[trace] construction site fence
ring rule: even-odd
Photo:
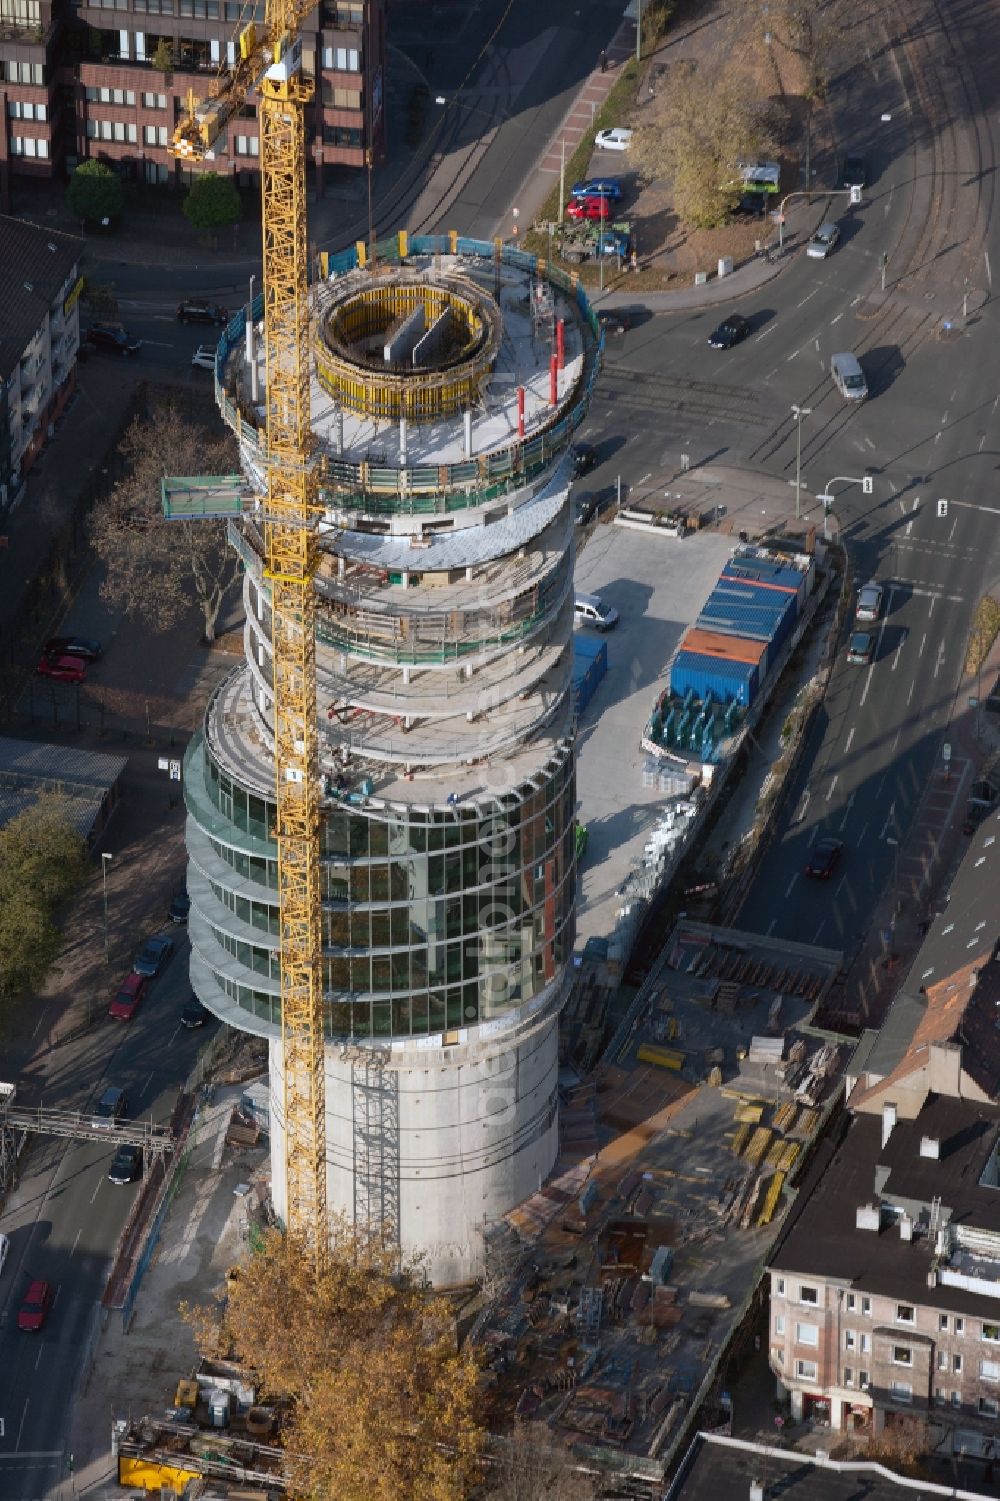
[[[321,491],[329,486],[335,508],[375,514],[440,514],[478,506],[526,484],[559,457],[586,416],[603,355],[604,333],[577,277],[551,265],[535,254],[502,244],[498,253],[494,242],[446,235],[410,237],[408,247],[410,255],[466,254],[539,275],[574,299],[595,340],[596,355],[588,361],[574,403],[559,419],[528,440],[517,439],[502,448],[452,464],[395,468],[368,462],[322,456],[318,478]],[[229,397],[224,382],[225,366],[231,352],[245,341],[247,310],[244,305],[224,330],[215,354],[215,400],[224,419],[237,436],[247,460],[263,472],[267,465],[266,437]],[[357,248],[324,258],[331,278],[353,271],[360,265]],[[400,237],[394,236],[375,245],[376,259],[392,263],[400,260]],[[251,307],[252,321],[257,322],[264,316],[264,295],[258,294]],[[235,498],[225,513],[234,515],[242,508]]]

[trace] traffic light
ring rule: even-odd
[[[873,493],[873,478],[870,476],[865,476],[862,481],[863,494],[870,495]]]

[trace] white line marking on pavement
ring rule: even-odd
[[[796,305],[796,308],[801,308],[818,293],[819,288],[816,288],[808,294],[800,303]]]
[[[947,426],[949,413],[947,409],[941,420],[942,429]]]
[[[911,683],[907,698],[907,707],[909,707],[912,701],[913,694],[915,686],[915,681]]]
[[[867,820],[858,836],[858,844],[862,843],[869,827]]]
[[[934,440],[935,444],[939,441],[943,433],[939,430],[936,434]]]
[[[81,1234],[81,1229],[78,1229],[71,1249],[71,1256],[75,1254]]]
[[[641,477],[637,483],[642,484],[646,483],[652,476],[651,472],[647,472],[646,474]]]
[[[825,924],[826,919],[824,918],[820,923],[814,935],[813,940],[814,944],[818,942],[821,933]]]
[[[843,817],[839,826],[841,832],[843,831],[851,813],[855,797],[855,793],[852,792],[848,801]]]
[[[877,800],[880,796],[885,784],[887,777],[887,773],[884,773],[879,783],[875,796]]]
[[[786,362],[791,362],[789,361],[794,360],[801,351],[799,350],[795,350],[786,358]]]
[[[1000,515],[1000,507],[993,507],[971,502],[964,502],[959,500],[949,499],[949,506],[955,506],[982,512],[989,514]]]
[[[927,633],[925,632],[922,636],[920,645],[918,655],[922,656],[927,642]]]
[[[853,298],[849,306],[853,308],[859,303],[861,299],[860,295]]]
[[[845,746],[845,754],[849,752],[855,735],[855,727],[852,726],[848,734]]]
[[[891,754],[894,754],[898,746],[901,733],[901,731],[897,729],[891,749]]]
[[[31,1400],[26,1398],[18,1431],[17,1439],[15,1445],[15,1451],[19,1449],[20,1440],[30,1401]]]
[[[151,1071],[140,1091],[140,1096],[145,1095],[155,1075],[155,1071]]]
[[[40,1345],[38,1351],[34,1368],[37,1372],[38,1367],[39,1367],[43,1351],[45,1347],[44,1345]]]
[[[944,647],[944,643],[942,642],[939,647],[938,655],[934,670],[933,677],[936,679],[941,668],[943,666],[945,654]]]
[[[831,321],[831,327],[837,324],[843,316],[843,312],[836,315]]]
[[[793,822],[796,823],[803,821],[811,797],[811,793],[807,788],[803,794],[799,808]]]
[[[900,498],[899,496],[898,501],[899,508],[902,515],[905,515],[905,504],[901,496]]]
[[[905,643],[905,636],[899,643],[893,657],[892,671],[895,671],[898,667],[902,650]]]
[[[948,540],[949,544],[953,540],[956,528],[957,528],[957,516],[953,522],[952,527],[949,533]]]
[[[764,329],[756,338],[755,342],[760,342],[763,338],[768,336],[770,332],[774,331],[777,324],[775,323]]]
[[[798,873],[796,872],[791,879],[785,893],[785,900],[789,897],[798,879]]]
[[[99,1179],[90,1200],[91,1205],[95,1202],[97,1195],[100,1190],[103,1179]]]
[[[895,812],[895,802],[893,801],[890,806],[887,816],[879,837],[883,841],[891,823],[893,823]],[[884,784],[885,777],[882,780]]]
[[[992,288],[992,280],[990,260],[988,251],[984,251],[984,255],[987,279],[990,289]]]
[[[773,919],[770,924],[767,930],[766,936],[771,936],[776,925],[776,919]]]
[[[835,774],[831,782],[830,787],[826,796],[826,802],[830,802],[839,779],[839,774]]]
[[[836,902],[846,885],[847,877],[846,872],[841,878],[834,892],[834,899]]]
[[[869,667],[861,697],[858,705],[863,707],[866,701],[872,678],[874,667]]]

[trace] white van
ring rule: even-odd
[[[851,353],[839,353],[832,356],[830,370],[832,378],[841,396],[847,401],[864,400],[869,394],[863,371],[857,358]]]
[[[619,618],[616,608],[605,605],[599,596],[588,594],[576,594],[574,606],[574,625],[579,626],[588,626],[601,631],[611,630],[617,623]]]

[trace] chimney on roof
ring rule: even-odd
[[[888,1142],[897,1121],[897,1107],[895,1103],[887,1102],[882,1105],[882,1148],[884,1149]]]
[[[920,1147],[919,1151],[922,1158],[928,1158],[936,1160],[940,1160],[940,1141],[938,1138],[923,1136],[920,1142]]]

